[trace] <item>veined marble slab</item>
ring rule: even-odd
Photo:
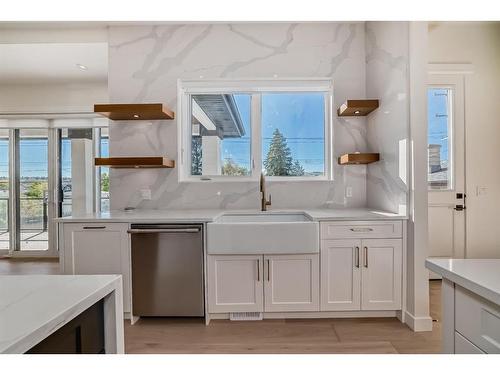
[[[500,259],[426,259],[426,267],[432,271],[453,282],[469,290],[494,303],[500,305]]]
[[[121,275],[8,275],[0,277],[0,353],[24,353],[50,335],[97,302],[105,298],[104,312],[105,326],[105,347],[107,353],[124,353],[123,327],[122,290],[122,282]]]
[[[259,213],[258,209],[238,210],[206,209],[194,210],[143,210],[140,209],[126,212],[121,210],[111,211],[107,213],[99,213],[77,216],[64,217],[55,219],[56,222],[94,222],[107,221],[111,222],[150,223],[194,223],[213,222],[220,216],[224,214],[253,213]],[[303,213],[310,217],[313,221],[344,220],[398,220],[407,219],[406,216],[384,211],[366,208],[340,209],[327,209],[316,208],[312,209],[270,209],[268,212],[278,213],[283,212]]]

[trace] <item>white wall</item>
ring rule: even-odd
[[[429,28],[429,63],[471,63],[474,67],[474,73],[465,76],[465,117],[466,139],[466,191],[467,197],[466,224],[467,228],[466,257],[471,258],[500,258],[500,233],[498,219],[500,208],[500,169],[498,165],[500,158],[500,120],[499,116],[500,90],[500,22],[483,23],[475,22],[443,23],[431,24]],[[485,188],[484,194],[477,194],[478,189]]]
[[[380,107],[368,116],[367,127],[367,138],[370,151],[380,153],[380,162],[368,165],[367,188],[367,203],[369,207],[407,214],[409,129],[408,118],[408,37],[408,22],[366,22],[366,88],[367,98],[379,99]]]
[[[177,105],[177,78],[272,78],[275,74],[282,78],[327,77],[333,78],[335,109],[347,98],[361,98],[365,96],[365,40],[363,23],[307,23],[301,24],[277,23],[247,24],[195,24],[148,27],[110,27],[109,74],[109,92],[111,102],[163,102],[175,109]],[[111,205],[114,210],[129,206],[149,208],[259,208],[258,182],[243,182],[220,183],[212,182],[178,183],[178,170],[111,170]],[[354,207],[366,205],[366,166],[335,166],[334,181],[298,182],[269,182],[268,190],[272,195],[274,207]],[[137,122],[115,122],[110,125],[110,153],[114,156],[145,155],[177,156],[177,132],[180,120],[156,122],[152,124]],[[346,152],[367,150],[365,119],[349,119],[333,116],[335,157]],[[140,189],[151,189],[153,200],[142,200]],[[346,185],[353,187],[353,196],[347,199],[344,194]]]
[[[14,23],[5,23],[0,25],[0,44],[4,43],[8,44],[13,43],[80,43],[107,42],[108,38],[107,26],[103,24],[96,25],[94,21],[85,25],[81,22],[76,23],[72,22],[58,22],[54,23],[44,22],[16,22]]]
[[[29,112],[93,112],[93,103],[106,103],[108,100],[108,90],[106,81],[98,83],[58,84],[16,85],[8,85],[2,84],[0,87],[0,113]]]
[[[427,253],[427,186],[426,98],[426,51],[427,41],[426,24],[417,22],[366,22],[366,84],[367,98],[380,99],[380,107],[368,116],[367,127],[367,139],[370,151],[379,152],[381,158],[379,162],[369,165],[367,176],[367,203],[369,207],[407,214],[409,218],[407,222],[408,235],[405,254],[407,276],[405,283],[407,294],[405,305],[405,322],[416,331],[427,331],[432,329],[432,320],[429,315],[428,273],[424,264]],[[409,158],[412,146],[415,159],[411,166]]]
[[[93,104],[97,102],[108,102],[108,90],[106,81],[83,83],[80,79],[79,83],[69,82],[62,84],[60,82],[54,83],[47,82],[43,84],[0,84],[0,113],[13,112],[93,112]],[[96,25],[80,23],[26,23],[22,24],[16,23],[0,25],[0,44],[69,43],[95,43],[108,41],[108,30],[104,24]],[[33,56],[26,56],[27,59]]]

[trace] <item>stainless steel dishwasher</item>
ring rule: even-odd
[[[134,316],[183,316],[198,317],[204,315],[203,264],[203,227],[199,224],[132,224],[129,231],[131,235],[132,271],[132,308]]]

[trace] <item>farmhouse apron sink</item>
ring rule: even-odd
[[[253,214],[225,214],[219,217],[215,222],[207,224],[207,254],[290,254],[319,253],[319,223],[311,221],[309,217],[303,213],[290,213],[260,212]]]

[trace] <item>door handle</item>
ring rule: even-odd
[[[460,204],[459,204],[455,206],[454,209],[454,210],[458,211],[462,211],[466,209],[466,207],[464,205]]]
[[[197,233],[201,230],[198,228],[173,228],[169,229],[131,229],[127,230],[127,233],[131,234],[135,234],[160,233]]]
[[[368,247],[365,246],[364,249],[364,267],[367,268],[368,268]]]
[[[260,281],[260,259],[257,259],[257,281]]]
[[[359,248],[357,245],[355,248],[355,267],[358,268],[359,268],[360,264],[359,252]]]
[[[267,281],[270,281],[270,261],[271,260],[267,259]]]

